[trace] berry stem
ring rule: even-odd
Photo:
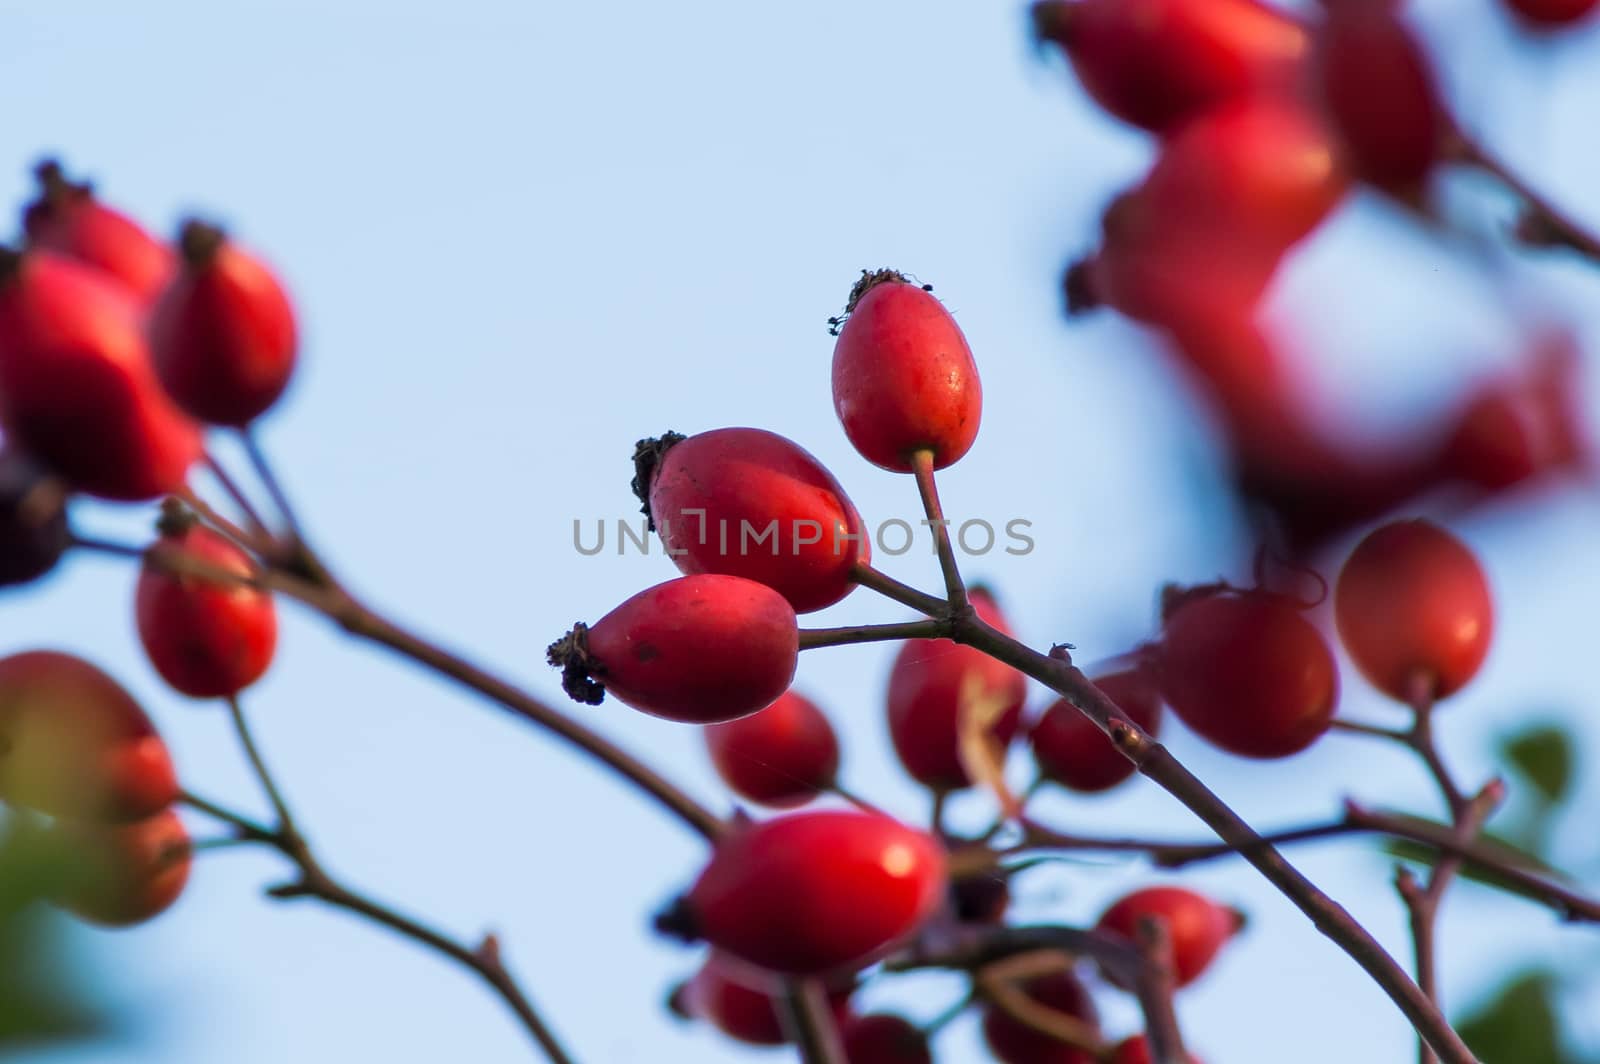
[[[909,622],[814,629],[800,629],[799,644],[802,650],[862,643],[920,638],[936,638],[944,635],[947,625],[937,620],[930,619]]]
[[[241,527],[216,510],[191,488],[186,486],[178,491],[171,497],[179,502],[206,524],[252,556],[264,558],[272,556],[271,538],[258,536]]]
[[[1141,967],[1141,980],[1136,984],[1146,1019],[1146,1033],[1154,1064],[1187,1064],[1188,1059],[1173,1003],[1176,981],[1171,939],[1164,921],[1147,916],[1140,918],[1137,928],[1136,944],[1143,963]]]
[[[847,1064],[842,1043],[822,983],[814,980],[786,980],[779,1013],[784,1025],[804,1064]]]
[[[1457,131],[1454,145],[1455,161],[1491,176],[1522,202],[1523,210],[1515,231],[1518,240],[1527,246],[1538,248],[1559,248],[1572,251],[1596,264],[1600,264],[1600,237],[1578,222],[1548,199],[1500,158],[1465,133]]]
[[[214,454],[208,452],[203,455],[203,462],[212,475],[238,507],[255,533],[263,537],[268,537],[270,533],[267,525],[250,499]]]
[[[934,474],[934,453],[930,450],[924,449],[916,452],[912,457],[913,470],[927,520],[933,531],[936,548],[945,584],[949,611],[952,616],[958,616],[970,609],[966,591],[956,559],[947,521],[944,516]]]
[[[856,583],[920,612],[927,616],[936,618],[944,615],[948,608],[944,600],[920,591],[893,578],[864,562],[858,562],[853,574]]]

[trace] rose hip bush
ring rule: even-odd
[[[274,663],[279,608],[307,608],[550,731],[666,808],[706,842],[703,867],[686,882],[663,881],[655,931],[699,948],[666,998],[673,1013],[752,1046],[789,1046],[810,1064],[916,1064],[940,1059],[943,1024],[971,1011],[993,1058],[1006,1064],[1195,1061],[1173,1005],[1248,928],[1247,914],[1166,874],[1206,860],[1246,861],[1328,937],[1327,963],[1357,963],[1415,1029],[1423,1061],[1501,1061],[1493,1023],[1453,1027],[1438,1004],[1435,923],[1452,881],[1471,875],[1579,923],[1600,921],[1600,906],[1531,854],[1485,833],[1508,784],[1458,780],[1435,741],[1436,710],[1471,683],[1492,649],[1500,590],[1448,523],[1464,509],[1541,478],[1590,472],[1587,429],[1572,398],[1580,359],[1560,342],[1535,344],[1525,370],[1470,390],[1427,441],[1377,456],[1315,428],[1293,395],[1301,370],[1260,318],[1265,293],[1299,246],[1361,189],[1435,224],[1449,224],[1436,185],[1454,167],[1499,179],[1525,207],[1514,239],[1600,260],[1600,244],[1473,141],[1449,110],[1425,46],[1390,0],[1330,0],[1304,17],[1248,0],[1043,0],[1031,9],[1038,40],[1059,50],[1105,112],[1158,139],[1147,176],[1105,206],[1102,244],[1063,276],[1068,309],[1117,311],[1161,333],[1176,365],[1200,381],[1226,433],[1236,493],[1252,507],[1257,563],[1248,578],[1162,589],[1148,638],[1085,673],[1065,642],[1036,649],[1014,635],[1000,590],[966,583],[935,475],[970,456],[983,422],[983,361],[933,287],[891,268],[863,269],[833,318],[832,388],[840,428],[865,463],[904,476],[937,546],[938,589],[914,588],[876,567],[867,521],[845,493],[850,476],[758,424],[668,433],[633,444],[632,491],[679,573],[551,634],[547,655],[574,704],[557,708],[371,610],[311,545],[251,427],[287,389],[298,357],[295,305],[275,270],[218,227],[191,219],[166,243],[49,161],[16,243],[0,253],[0,584],[23,585],[46,575],[72,550],[124,556],[138,571],[132,605],[140,645],[176,698],[212,701],[229,719],[274,811],[264,822],[187,789],[147,711],[92,662],[48,648],[8,647],[0,661],[0,785],[7,855],[24,854],[38,871],[37,901],[101,926],[136,925],[165,913],[206,861],[189,824],[277,852],[294,872],[271,896],[312,899],[366,918],[474,972],[503,1000],[548,1060],[581,1061],[518,984],[494,940],[455,942],[329,873],[303,834],[251,732],[243,701]],[[1444,799],[1443,822],[1349,803],[1339,819],[1265,834],[1248,824],[1159,741],[1178,726],[1230,756],[1235,773],[1301,754],[1336,729],[1414,751]],[[897,643],[880,710],[903,772],[932,795],[933,816],[914,823],[841,786],[831,692],[793,690],[799,655],[862,642]],[[1401,861],[1394,882],[1414,937],[1404,962],[1291,863],[1290,845],[1348,833],[1378,836]],[[1110,900],[1092,927],[1012,920],[1011,891],[1020,879],[1073,873],[1042,854],[1138,853],[1152,865],[1151,883]],[[1031,800],[1045,786],[1090,794],[1128,786],[1160,786],[1193,814],[1193,841],[1082,835],[1045,822]],[[608,701],[700,731],[727,798],[713,809],[586,725],[587,707]],[[959,972],[968,990],[929,1025],[857,1005],[860,987],[932,968]],[[78,527],[72,501],[82,496],[152,508],[147,542],[109,542]],[[1360,679],[1393,701],[1408,723],[1395,729],[1343,715],[1340,647]],[[906,621],[816,628],[806,615],[869,594],[901,604]],[[1540,34],[1583,20],[1595,5],[1507,0],[1513,18]],[[218,433],[239,433],[260,489],[247,492],[207,447]],[[953,830],[941,810],[957,791],[985,796],[993,822],[982,832]],[[1549,777],[1535,735],[1508,750],[1512,767],[1543,788]],[[1100,1003],[1120,995],[1137,1005],[1138,1030],[1102,1024]],[[221,491],[206,498],[193,474],[208,468]]]

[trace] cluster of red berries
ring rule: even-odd
[[[1533,477],[1583,465],[1588,457],[1569,391],[1552,393],[1546,385],[1554,373],[1570,386],[1574,364],[1534,357],[1524,374],[1489,385],[1456,408],[1427,443],[1374,455],[1326,438],[1301,411],[1305,382],[1301,360],[1259,321],[1258,307],[1286,257],[1336,211],[1354,182],[1363,182],[1422,210],[1432,178],[1443,163],[1469,160],[1423,46],[1391,0],[1325,0],[1320,15],[1307,21],[1256,0],[1042,0],[1033,7],[1037,35],[1065,52],[1087,93],[1109,114],[1157,136],[1158,154],[1146,176],[1104,210],[1101,247],[1066,274],[1067,300],[1074,311],[1105,304],[1162,331],[1185,374],[1201,382],[1222,418],[1231,445],[1239,494],[1263,509],[1289,547],[1310,549],[1441,485],[1466,495],[1500,491]],[[1518,0],[1510,5],[1526,19],[1547,24],[1571,22],[1595,9],[1595,0]]]
[[[755,804],[792,811],[837,788],[841,745],[818,705],[790,689],[802,640],[797,616],[841,601],[871,568],[860,517],[836,479],[799,445],[760,429],[730,428],[642,441],[635,452],[633,488],[683,576],[637,594],[590,626],[578,625],[549,649],[573,698],[597,704],[607,693],[648,714],[703,726],[712,764],[733,793]],[[659,929],[712,947],[700,971],[673,996],[674,1008],[747,1043],[772,1044],[788,1039],[776,998],[782,976],[823,978],[847,1040],[895,1046],[850,1060],[931,1060],[927,1039],[898,1016],[855,1017],[849,995],[865,970],[933,923],[1002,923],[1010,900],[1003,875],[950,875],[950,836],[933,837],[878,812],[816,808],[763,819],[736,816],[693,886],[657,919]],[[1094,680],[1125,720],[1154,735],[1167,705],[1193,732],[1226,751],[1252,758],[1281,758],[1303,751],[1330,728],[1339,692],[1338,665],[1307,604],[1273,590],[1219,585],[1167,591],[1160,637]],[[841,424],[863,458],[890,470],[926,474],[963,456],[973,444],[981,410],[977,373],[962,331],[928,290],[891,271],[865,272],[835,328],[834,393]],[[1410,703],[1447,697],[1471,679],[1487,653],[1493,614],[1486,579],[1470,551],[1443,529],[1421,520],[1381,526],[1355,548],[1338,579],[1334,609],[1346,650],[1375,687]],[[1025,676],[975,647],[942,637],[905,640],[890,669],[885,717],[895,753],[910,777],[939,794],[971,787],[985,757],[998,764],[1023,725]],[[1147,918],[1165,926],[1179,987],[1196,979],[1241,925],[1237,913],[1189,890],[1156,886],[1130,894],[1106,910],[1098,931],[1133,943]],[[1041,778],[1081,792],[1104,791],[1132,777],[1135,766],[1087,716],[1060,699],[1025,728]],[[988,1005],[983,1027],[994,1054],[1010,1064],[1089,1061],[1094,1057]],[[1092,997],[1069,966],[1023,983],[1023,993],[1099,1035]],[[972,616],[1001,634],[1011,631],[991,592],[973,588],[967,598]],[[1118,1061],[1148,1059],[1137,1035],[1113,1050]],[[764,529],[758,548],[733,538]]]
[[[73,493],[134,502],[181,491],[202,451],[202,424],[243,428],[274,404],[287,385],[296,355],[294,315],[279,283],[261,263],[203,223],[187,222],[174,251],[49,162],[39,167],[40,195],[24,212],[25,247],[0,253],[0,584],[22,584],[48,573],[74,541],[67,510]],[[40,844],[52,900],[88,920],[117,927],[149,919],[174,903],[188,878],[191,843],[172,805],[180,794],[168,750],[140,705],[112,679],[79,657],[35,650],[0,660],[0,797],[14,809],[9,828]],[[159,538],[146,554],[136,593],[135,625],[151,664],[172,689],[195,698],[231,698],[263,676],[274,655],[277,627],[272,599],[254,584],[258,564],[242,546],[196,521],[174,502],[163,512]]]

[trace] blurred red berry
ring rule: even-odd
[[[1177,887],[1152,887],[1130,893],[1108,908],[1097,923],[1098,929],[1113,932],[1134,943],[1139,942],[1139,924],[1148,918],[1163,924],[1170,946],[1176,983],[1180,987],[1190,984],[1206,970],[1221,949],[1242,927],[1242,919],[1237,911],[1218,904],[1198,893]]]
[[[31,252],[18,257],[0,250],[0,424],[15,443],[76,489],[108,499],[130,501],[150,498],[180,489],[202,446],[197,428],[170,401],[156,379],[138,321],[138,312],[126,293],[97,272],[49,252]]]
[[[1365,1],[1330,5],[1319,32],[1317,55],[1318,85],[1332,124],[1342,142],[1351,170],[1372,184],[1408,200],[1419,197],[1431,172],[1447,151],[1452,127],[1429,59],[1421,44],[1390,4]]]
[[[1095,1064],[1094,1053],[1067,1044],[1016,1020],[995,1005],[985,1006],[983,1014],[983,1033],[988,1046],[1002,1064]],[[1083,1021],[1091,1031],[1098,1032],[1098,1015],[1092,999],[1082,983],[1071,972],[1058,972],[1028,979],[1021,983],[1020,990],[1038,1005]]]
[[[0,799],[54,816],[78,819],[126,822],[148,818],[176,800],[180,791],[167,748],[139,704],[108,675],[82,659],[51,651],[30,651],[0,659]]]
[[[1281,597],[1264,592],[1229,590],[1184,595],[1165,620],[1157,669],[1167,705],[1196,733],[1224,750],[1252,758],[1279,758],[1302,751],[1327,732],[1337,703],[1338,678],[1333,656],[1320,632],[1296,608]]]
[[[24,211],[24,225],[30,247],[44,249],[75,260],[110,278],[142,304],[148,304],[156,298],[174,271],[174,258],[170,250],[131,219],[97,200],[90,184],[70,182],[58,162],[49,159],[35,168],[40,188],[37,198]]]
[[[814,703],[791,690],[780,696],[772,705],[746,718],[708,726],[703,733],[712,761],[720,777],[737,795],[754,802],[781,809],[803,805],[834,785],[840,761],[839,743],[831,724]]]
[[[1592,466],[1592,446],[1578,401],[1584,384],[1580,378],[1581,358],[1568,336],[1542,337],[1527,368],[1519,374],[1492,381],[1479,388],[1458,414],[1442,453],[1443,472],[1490,492],[1501,492],[1543,476],[1586,469]]]
[[[869,534],[840,484],[813,456],[783,436],[753,428],[724,428],[685,438],[674,433],[638,444],[634,487],[674,563],[686,574],[717,573],[755,580],[782,592],[797,613],[811,612],[836,603],[854,589],[854,567],[870,557]]]
[[[1488,653],[1493,629],[1493,604],[1485,574],[1471,550],[1446,531],[1425,520],[1393,522],[1372,532],[1357,545],[1340,573],[1335,592],[1335,613],[1340,636],[1353,661],[1372,684],[1392,697],[1406,702],[1419,693],[1441,699],[1459,690],[1476,674]]]
[[[580,624],[549,648],[549,663],[564,670],[563,687],[576,701],[598,705],[607,691],[632,708],[657,716],[688,723],[718,723],[750,715],[772,704],[790,686],[798,661],[798,628],[792,608],[780,594],[765,585],[738,577],[709,574],[676,578],[633,596],[590,627]]]
[[[663,931],[704,941],[749,964],[780,974],[807,976],[852,970],[874,961],[918,929],[945,899],[945,851],[932,837],[879,814],[830,810],[790,814],[772,820],[739,824],[720,841],[693,887],[657,923]]]
[[[966,454],[975,440],[981,419],[982,390],[973,356],[959,325],[936,297],[893,270],[865,272],[851,292],[833,356],[832,379],[835,408],[847,437],[864,458],[883,469],[910,472],[915,451],[932,450],[934,469],[948,467]]]
[[[108,825],[60,820],[53,822],[48,837],[62,866],[60,876],[50,900],[85,921],[109,927],[127,927],[146,922],[170,908],[180,896],[188,880],[192,856],[191,840],[176,811],[169,809],[132,824]]]
[[[1145,1036],[1141,1034],[1126,1039],[1117,1046],[1109,1064],[1154,1064],[1151,1048]],[[1185,1054],[1189,1064],[1203,1064],[1198,1058],[1191,1054]]]
[[[790,1039],[785,1029],[778,999],[781,989],[780,981],[771,974],[747,966],[721,953],[712,950],[694,976],[673,993],[670,1004],[682,1016],[706,1021],[732,1039],[751,1045],[774,1046],[788,1043]],[[848,1007],[848,991],[831,994],[831,1002],[836,1014],[842,1018]]]
[[[297,329],[292,304],[274,274],[260,261],[211,227],[191,220],[180,234],[185,264],[154,307],[149,325],[151,350],[163,385],[188,414],[210,424],[244,427],[270,408],[286,389],[297,358]]]
[[[1064,698],[1051,705],[1030,730],[1032,752],[1043,776],[1073,790],[1089,793],[1105,791],[1131,777],[1136,771],[1134,764],[1121,754],[1098,726]],[[1153,677],[1141,667],[1097,677],[1094,682],[1130,721],[1150,734],[1158,734],[1161,714],[1160,694]]]
[[[71,544],[67,506],[69,495],[64,484],[48,474],[18,449],[0,442],[0,587],[27,584],[44,576],[54,568]]]
[[[848,1018],[841,1024],[840,1033],[844,1044],[846,1064],[932,1064],[932,1054],[927,1039],[918,1027],[901,1017],[887,1014],[874,1014]]]
[[[161,677],[177,691],[195,698],[233,697],[260,678],[272,662],[278,637],[274,602],[269,592],[242,584],[228,584],[173,568],[175,564],[189,560],[246,579],[260,572],[249,556],[217,532],[186,519],[170,519],[160,539],[149,550],[142,566],[136,596],[136,627],[147,655]]]
[[[963,696],[975,686],[1005,702],[1005,707],[988,732],[1003,747],[1009,744],[1016,733],[1027,689],[1025,676],[976,649],[946,639],[915,639],[904,642],[891,668],[887,702],[889,730],[896,754],[912,778],[927,787],[942,790],[963,789],[973,782],[961,760],[960,722]],[[980,589],[969,596],[980,619],[1009,635],[1011,631],[993,598]]]
[[[1032,7],[1036,36],[1065,50],[1088,93],[1114,117],[1156,132],[1167,132],[1187,119],[1263,87],[1293,83],[1310,48],[1305,26],[1279,9],[1251,0],[1046,0]]]
[[[1505,0],[1509,9],[1534,27],[1544,29],[1568,27],[1591,17],[1600,6],[1600,0]]]

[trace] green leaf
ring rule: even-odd
[[[1492,999],[1456,1024],[1457,1030],[1484,1064],[1572,1064],[1562,1051],[1558,1016],[1554,1000],[1555,980],[1549,972],[1531,971],[1517,976]]]
[[[1575,756],[1569,736],[1563,728],[1553,725],[1540,725],[1503,740],[1502,753],[1519,775],[1532,785],[1546,805],[1556,805],[1566,797],[1574,776]]]
[[[1475,844],[1502,864],[1557,882],[1567,882],[1566,875],[1503,836],[1485,832],[1475,840]],[[1459,874],[1463,879],[1490,886],[1508,893],[1540,900],[1539,895],[1524,885],[1471,862],[1463,862]],[[1383,852],[1400,860],[1431,867],[1438,861],[1439,851],[1430,846],[1407,839],[1385,838],[1380,845]],[[1396,819],[1436,829],[1440,826],[1434,822],[1398,814],[1391,814]]]

